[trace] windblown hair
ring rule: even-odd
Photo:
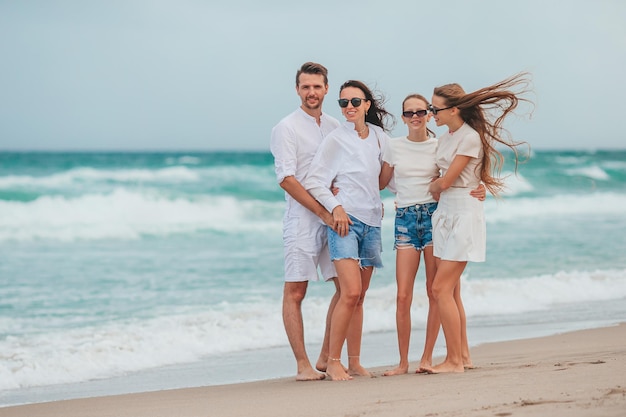
[[[508,131],[502,127],[503,120],[515,110],[519,102],[533,103],[529,100],[520,96],[530,91],[530,81],[528,73],[519,73],[495,84],[467,94],[459,84],[449,84],[435,88],[433,94],[444,99],[447,107],[457,107],[464,122],[478,132],[483,146],[484,151],[481,168],[480,177],[485,186],[493,195],[497,195],[504,187],[504,180],[499,177],[504,161],[504,156],[495,146],[502,144],[508,147],[513,151],[515,159],[515,172],[517,172],[519,157],[518,146],[525,145],[529,150],[529,144],[525,142],[517,142],[509,139],[510,135]]]
[[[365,117],[365,121],[381,127],[383,130],[388,131],[392,129],[395,123],[395,119],[392,114],[385,110],[383,106],[385,101],[384,97],[380,93],[376,96],[374,96],[373,92],[369,89],[365,83],[355,80],[347,80],[340,88],[339,92],[348,87],[352,87],[360,89],[364,93],[366,100],[370,101],[371,105]]]
[[[297,72],[296,77],[296,86],[299,86],[299,77],[302,73],[311,74],[318,74],[323,76],[325,85],[328,85],[328,72],[327,68],[320,64],[313,62],[305,62]]]
[[[416,94],[411,94],[406,97],[405,98],[402,103],[402,110],[404,113],[405,109],[405,104],[407,100],[412,99],[417,99],[424,102],[427,108],[428,108],[429,103],[427,99],[423,96],[415,93]],[[436,137],[436,136],[435,132],[434,132],[427,127],[427,136],[432,137]]]

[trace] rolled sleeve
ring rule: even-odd
[[[274,157],[275,171],[277,182],[282,183],[285,178],[289,176],[295,176],[297,167],[297,155],[296,136],[294,131],[284,124],[280,124],[272,129],[270,145],[270,150]]]

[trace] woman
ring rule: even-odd
[[[395,236],[397,297],[396,320],[400,361],[396,368],[385,372],[385,376],[404,374],[408,372],[409,363],[408,356],[411,331],[411,308],[415,278],[418,271],[422,251],[426,270],[426,285],[429,304],[424,351],[417,372],[425,372],[432,367],[432,354],[439,330],[440,323],[435,302],[432,296],[432,285],[435,275],[435,258],[433,257],[431,216],[437,207],[437,203],[428,189],[432,180],[439,177],[439,168],[435,162],[437,142],[432,131],[427,128],[428,117],[428,100],[419,94],[411,94],[405,98],[402,104],[402,119],[408,129],[408,135],[391,139],[385,148],[380,178],[380,189],[387,187],[393,176],[396,199]],[[484,201],[486,189],[481,185],[476,190],[472,190],[471,195]],[[462,309],[459,289],[457,300]]]
[[[389,136],[385,133],[386,123],[393,117],[382,107],[382,100],[374,97],[372,92],[363,82],[351,80],[341,85],[339,104],[346,121],[343,125],[328,134],[320,146],[311,164],[304,186],[333,216],[334,226],[329,228],[328,238],[330,254],[336,268],[340,291],[340,296],[331,318],[329,353],[326,374],[333,380],[349,380],[354,375],[371,376],[360,364],[360,353],[363,313],[363,302],[374,268],[382,267],[380,230],[382,214],[382,204],[379,191],[379,177],[381,165],[381,153]],[[343,344],[348,337],[348,371],[340,363]],[[339,190],[335,196],[331,190],[331,185]]]
[[[445,361],[431,369],[433,373],[464,372],[463,340],[467,338],[463,324],[464,313],[455,301],[454,295],[467,262],[484,262],[486,249],[486,229],[482,201],[469,197],[468,190],[476,187],[481,181],[492,194],[497,195],[504,185],[503,180],[492,174],[492,168],[499,174],[503,160],[502,154],[495,148],[499,143],[513,150],[517,167],[518,156],[516,146],[522,144],[505,140],[502,135],[502,121],[516,108],[519,101],[527,101],[519,96],[527,91],[528,81],[523,73],[467,95],[459,84],[448,84],[434,89],[430,109],[438,126],[447,126],[448,132],[440,138],[437,153],[437,163],[442,171],[442,177],[432,182],[428,188],[435,196],[440,195],[439,204],[433,216],[433,250],[437,265],[433,291],[446,341],[447,355]],[[517,93],[511,90],[521,87]]]

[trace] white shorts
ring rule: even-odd
[[[435,256],[443,260],[481,262],[485,262],[486,252],[486,226],[483,206],[483,202],[471,196],[469,188],[450,188],[441,194],[438,206],[432,217],[433,233],[433,252]]]
[[[285,282],[319,281],[318,266],[325,281],[338,276],[329,255],[327,236],[327,227],[315,214],[305,210],[301,215],[294,217],[285,217],[283,224]]]

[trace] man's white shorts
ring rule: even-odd
[[[284,217],[283,228],[285,282],[319,281],[318,266],[325,281],[337,276],[335,269],[329,254],[327,236],[327,227],[318,217],[308,210],[296,217]]]

